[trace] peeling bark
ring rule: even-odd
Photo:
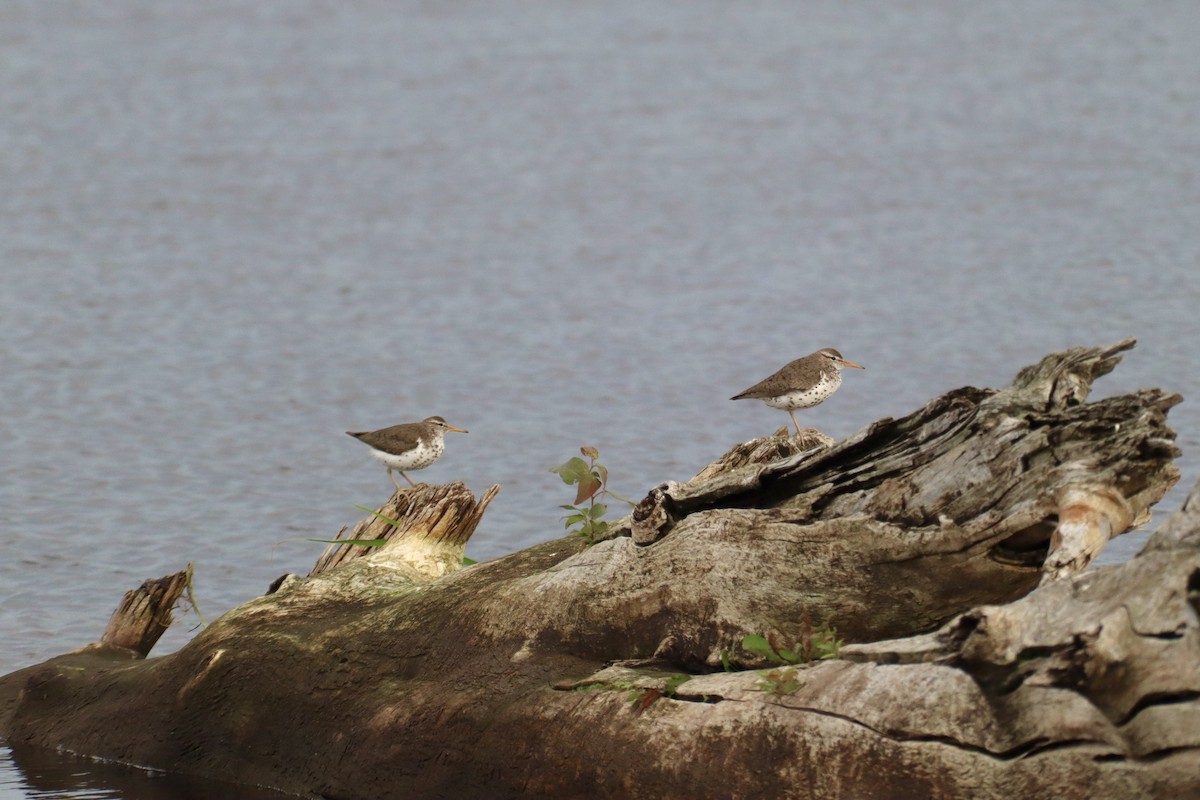
[[[1003,390],[957,389],[901,419],[883,419],[837,444],[779,434],[739,446],[689,481],[658,486],[604,540],[588,548],[571,536],[461,571],[462,548],[496,488],[477,502],[462,484],[404,490],[380,511],[400,525],[370,517],[346,538],[391,538],[376,551],[336,544],[312,573],[226,614],[176,654],[135,664],[66,656],[0,679],[0,731],[12,740],[329,797],[682,797],[776,796],[826,798],[1182,797],[1200,795],[1200,683],[1197,629],[1200,587],[1200,503],[1195,494],[1131,563],[1080,573],[1106,541],[1141,521],[1177,478],[1167,412],[1180,398],[1154,389],[1087,403],[1092,381],[1114,369],[1131,339],[1106,348],[1079,348],[1048,356]],[[740,646],[749,633],[795,643],[826,623],[849,641],[836,660],[773,667]],[[116,724],[134,712],[141,726]]]

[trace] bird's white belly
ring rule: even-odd
[[[773,408],[785,410],[793,410],[815,406],[831,396],[841,384],[841,377],[839,373],[835,380],[823,377],[821,381],[807,390],[800,390],[777,396],[763,399],[766,404]]]
[[[392,454],[371,447],[371,455],[389,467],[403,471],[422,469],[431,465],[442,455],[444,448],[444,440],[440,440],[433,442],[421,441],[416,448],[401,454]]]

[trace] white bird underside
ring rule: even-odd
[[[842,382],[840,372],[834,372],[832,378],[823,374],[821,381],[809,389],[791,392],[780,396],[759,398],[769,407],[789,411],[815,406],[822,402],[833,394]]]
[[[434,463],[442,454],[444,450],[444,440],[440,437],[433,442],[419,441],[417,447],[400,454],[393,454],[371,447],[370,454],[389,468],[402,471],[423,469]]]

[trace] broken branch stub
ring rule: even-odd
[[[345,529],[339,532],[338,539],[355,540],[383,540],[387,543],[380,547],[345,543],[329,545],[309,573],[311,577],[358,558],[366,557],[375,565],[408,565],[415,574],[430,580],[461,569],[466,545],[489,504],[499,491],[499,485],[491,486],[478,501],[470,490],[460,480],[446,485],[419,484],[413,488],[397,490],[388,502],[373,514],[363,519],[347,534]]]
[[[189,563],[185,570],[157,579],[146,581],[137,589],[126,592],[121,603],[114,612],[103,635],[97,644],[102,647],[116,647],[131,650],[141,659],[146,656],[172,623],[174,606],[187,589],[191,580],[193,568]]]

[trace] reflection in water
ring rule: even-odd
[[[103,762],[25,745],[0,746],[0,800],[20,798],[35,798],[50,800],[283,800],[293,796],[269,790],[192,777],[174,775]]]

